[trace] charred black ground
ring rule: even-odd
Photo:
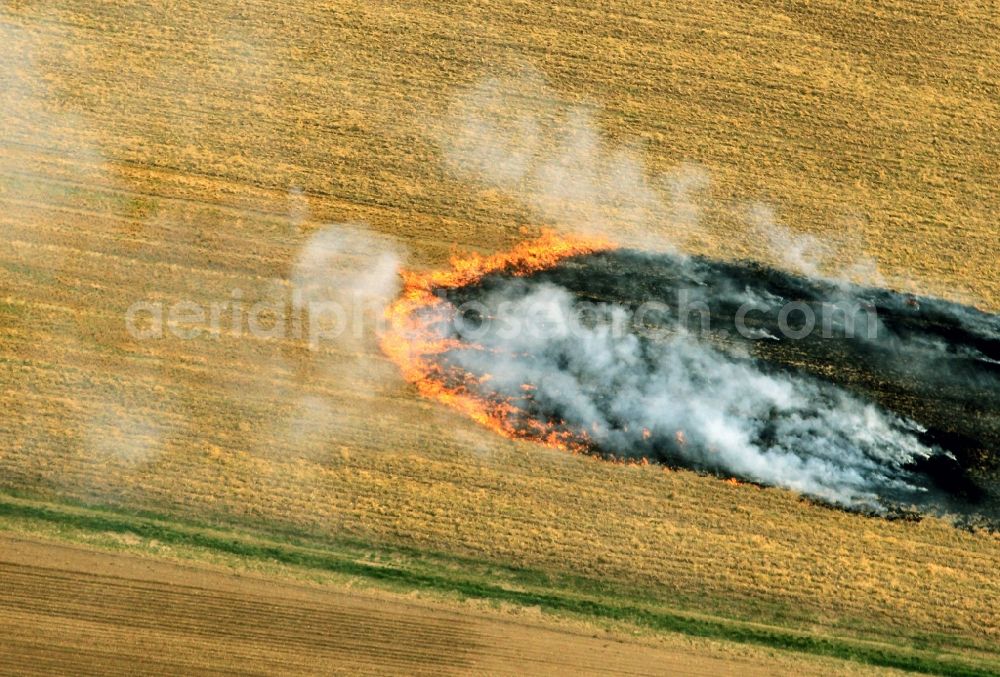
[[[798,489],[794,469],[805,463],[822,485],[821,463],[846,475],[830,496],[803,483],[803,494],[850,509],[897,513],[911,510],[962,515],[995,524],[999,514],[997,492],[1000,461],[1000,318],[963,305],[879,289],[802,277],[752,263],[727,263],[692,257],[619,250],[573,258],[526,278],[494,273],[472,286],[447,291],[447,300],[459,308],[462,321],[447,330],[470,347],[441,354],[440,362],[482,376],[495,365],[546,381],[546,396],[533,395],[539,385],[489,377],[482,386],[487,396],[516,397],[527,426],[533,421],[572,429],[582,427],[582,411],[595,407],[602,425],[589,432],[595,454],[637,457],[767,484],[784,484]],[[865,404],[877,433],[839,433],[851,462],[839,463],[838,438],[816,429],[837,414],[805,411],[799,403],[739,412],[733,428],[747,434],[764,459],[794,460],[785,481],[769,481],[770,471],[739,472],[743,462],[716,461],[711,453],[692,453],[691,446],[701,444],[713,452],[714,426],[730,426],[726,419],[688,431],[682,420],[675,431],[654,424],[641,431],[631,429],[644,421],[661,422],[655,406],[643,419],[621,410],[623,402],[647,403],[663,382],[662,409],[691,407],[690,396],[704,380],[706,392],[727,393],[726,378],[734,389],[745,387],[741,374],[768,384],[791,384],[789,392],[815,393],[815,407]],[[588,333],[582,338],[525,340],[504,338],[511,324],[497,321],[508,311],[523,312],[525,299],[556,298],[572,307],[581,326],[591,329],[628,322],[619,339]],[[683,387],[679,389],[663,362],[682,345],[687,354]],[[608,369],[571,366],[581,355],[591,362],[610,359]],[[877,434],[889,436],[900,449],[881,454]],[[522,317],[526,329],[537,329],[549,319]],[[772,439],[794,423],[795,441]],[[635,382],[643,393],[638,400],[623,392]],[[634,382],[628,369],[652,374]],[[813,459],[809,445],[823,445],[822,453]],[[778,447],[792,455],[770,455]],[[859,474],[873,474],[870,486]]]

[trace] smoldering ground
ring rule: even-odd
[[[528,438],[553,430],[568,433],[598,455],[640,459],[786,488],[837,507],[883,514],[951,514],[996,523],[1000,436],[1000,318],[959,304],[790,274],[756,264],[726,263],[669,254],[619,250],[567,259],[555,267],[523,278],[497,272],[468,287],[442,291],[458,318],[436,329],[459,342],[437,357],[443,378],[462,380],[487,400],[510,403],[515,427]]]

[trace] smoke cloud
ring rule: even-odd
[[[842,507],[880,512],[911,504],[938,510],[953,505],[926,467],[955,469],[952,448],[989,455],[996,425],[987,409],[1000,395],[994,362],[1000,334],[997,320],[962,306],[892,292],[852,227],[824,238],[783,227],[771,207],[757,202],[740,216],[766,249],[760,252],[792,275],[750,264],[716,264],[676,252],[708,232],[701,223],[710,176],[702,166],[682,162],[669,174],[649,173],[639,144],[613,143],[601,133],[597,108],[563,101],[538,73],[528,68],[516,77],[491,79],[472,86],[455,98],[439,139],[447,169],[459,177],[505,191],[528,206],[538,221],[577,232],[602,233],[629,249],[665,251],[636,268],[629,252],[570,273],[571,265],[526,279],[510,278],[447,294],[456,307],[471,301],[484,325],[464,322],[441,328],[443,338],[463,345],[442,355],[441,363],[468,373],[489,399],[516,402],[515,416],[584,433],[601,453],[646,458],[784,487]],[[637,304],[681,289],[688,304],[716,319],[746,305],[768,320],[751,321],[744,336],[688,332],[687,317],[658,317],[660,336],[654,340],[631,324]],[[805,301],[811,311],[827,304],[843,311],[825,314],[813,333],[856,331],[849,341],[789,343],[773,320],[788,303]],[[976,408],[975,423],[941,436],[930,399],[943,393]],[[898,412],[884,404],[890,397],[876,391],[881,378],[917,403]],[[584,305],[591,311],[590,319],[580,319]]]
[[[959,462],[927,425],[946,425],[953,412],[927,418],[921,404],[901,413],[872,398],[876,388],[901,391],[900,402],[921,401],[945,408],[944,398],[964,392],[970,401],[950,403],[980,422],[962,429],[965,436],[988,448],[997,431],[990,409],[1000,398],[1000,374],[994,365],[1000,351],[1000,320],[966,307],[874,289],[848,288],[845,297],[867,299],[854,318],[839,305],[823,306],[825,300],[837,300],[845,285],[816,281],[768,269],[657,254],[622,251],[587,257],[529,277],[493,277],[472,288],[449,293],[459,319],[439,326],[442,338],[460,343],[442,357],[442,364],[471,374],[485,398],[513,402],[523,430],[536,423],[585,434],[597,452],[682,466],[790,489],[837,506],[880,513],[914,507],[939,513],[955,508],[948,491],[969,492]],[[820,316],[809,336],[789,338],[778,320],[782,307],[794,301]],[[740,306],[755,308],[748,332],[741,336],[719,321],[733,318]],[[656,324],[654,333],[637,321],[639,304],[653,300],[660,310],[643,318]],[[693,331],[702,308],[715,327]],[[675,298],[685,295],[695,317],[685,317]],[[885,316],[870,327],[864,323],[868,316]],[[832,313],[833,321],[824,323],[823,311]]]
[[[40,56],[51,48],[43,34],[6,21],[0,27],[0,138],[6,149],[0,157],[0,193],[5,198],[0,234],[13,259],[24,272],[4,281],[7,292],[23,311],[2,316],[13,336],[38,337],[41,321],[34,321],[30,294],[21,306],[25,280],[36,280],[40,290],[53,279],[75,279],[80,262],[74,239],[82,234],[57,228],[36,205],[63,204],[74,198],[63,182],[120,189],[86,118],[60,99],[54,87],[52,73]],[[175,411],[163,396],[162,382],[154,368],[139,385],[111,383],[106,377],[106,366],[90,348],[102,328],[99,314],[80,314],[95,324],[85,327],[81,322],[50,319],[44,334],[45,340],[10,341],[6,347],[27,362],[50,363],[57,348],[63,384],[72,384],[72,398],[54,396],[41,407],[37,399],[19,396],[6,411],[15,449],[19,443],[32,450],[27,475],[33,462],[49,473],[55,484],[72,481],[63,475],[63,458],[69,455],[132,472],[153,464],[161,454],[164,440],[175,431]],[[24,148],[38,149],[55,170],[51,181],[34,175],[35,169],[24,162]],[[39,387],[34,380],[35,368],[11,372],[9,387],[21,393],[36,393]],[[60,285],[48,293],[61,300],[74,297],[78,290]],[[105,234],[112,226],[97,218],[84,236]],[[64,425],[46,425],[45,420],[55,420]],[[5,470],[14,476],[21,468]]]
[[[439,140],[447,168],[461,178],[504,190],[527,205],[539,221],[578,232],[610,234],[619,242],[650,247],[671,245],[697,228],[700,211],[698,195],[708,187],[708,173],[696,163],[682,162],[670,173],[649,175],[638,143],[613,144],[601,134],[596,107],[570,104],[560,99],[537,72],[527,69],[517,77],[489,79],[457,95],[441,129],[448,130]]]
[[[333,444],[343,441],[344,423],[352,418],[344,409],[346,403],[333,399],[325,387],[313,388],[318,384],[330,384],[368,394],[377,393],[392,377],[391,367],[380,357],[375,340],[383,318],[385,305],[399,293],[399,267],[403,255],[397,242],[372,231],[362,224],[336,223],[324,225],[306,240],[299,251],[289,273],[293,316],[300,318],[302,338],[309,342],[308,367],[302,371],[309,382],[284,394],[290,407],[272,422],[282,443],[281,450],[261,450],[264,455],[278,454],[287,458],[323,459]],[[294,190],[290,193],[290,219],[300,225],[308,216],[308,204],[301,192]],[[293,371],[295,366],[292,361],[281,359],[269,365],[269,371]]]
[[[634,333],[615,338],[610,325],[589,327],[579,323],[571,294],[557,287],[545,286],[509,303],[504,311],[518,317],[542,306],[553,314],[567,318],[566,332],[537,338],[524,331],[502,342],[494,336],[479,340],[486,350],[456,351],[454,361],[474,373],[491,373],[490,386],[508,398],[519,395],[523,384],[533,384],[534,405],[543,411],[556,413],[572,428],[587,431],[598,446],[636,457],[636,450],[647,450],[663,462],[673,459],[696,467],[717,470],[762,483],[782,486],[845,506],[881,509],[878,498],[885,495],[918,494],[926,490],[903,466],[936,452],[917,441],[915,425],[818,381],[766,373],[751,362],[735,359],[681,334],[655,346],[643,342]]]
[[[314,347],[325,340],[342,350],[357,350],[376,335],[385,305],[398,293],[400,256],[396,245],[386,238],[381,238],[358,224],[334,224],[326,227],[312,236],[300,251],[291,274],[295,309],[309,319],[308,336]]]

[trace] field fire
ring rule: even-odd
[[[449,270],[404,274],[404,293],[390,308],[381,347],[423,395],[445,403],[502,435],[614,460],[688,468],[733,480],[790,488],[820,502],[847,509],[880,514],[949,514],[996,523],[996,453],[1000,430],[1000,318],[959,304],[838,282],[806,278],[758,265],[621,249],[601,238],[565,237],[551,232],[497,256],[455,257]]]

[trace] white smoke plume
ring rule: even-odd
[[[484,386],[502,398],[519,398],[528,385],[535,406],[574,429],[585,430],[600,449],[644,455],[652,448],[665,449],[688,464],[787,488],[839,505],[877,511],[919,499],[935,489],[910,468],[942,451],[925,443],[919,426],[826,380],[794,372],[777,370],[738,354],[738,346],[728,353],[675,327],[669,341],[649,343],[632,334],[571,320],[562,323],[571,333],[499,332],[457,338],[469,341],[471,347],[454,351],[448,359],[475,375],[489,374]],[[613,141],[601,132],[599,109],[562,100],[538,73],[528,68],[520,76],[477,83],[456,97],[438,138],[447,168],[458,177],[504,191],[527,206],[539,222],[575,231],[603,233],[628,249],[683,251],[703,237],[714,237],[702,224],[709,173],[697,164],[681,162],[667,175],[650,172],[639,144]],[[756,202],[743,217],[765,249],[758,254],[788,271],[830,283],[824,301],[844,307],[872,308],[871,286],[888,287],[873,257],[866,254],[858,215],[845,215],[841,228],[821,236],[799,232],[781,224],[772,207]],[[938,369],[951,348],[935,338],[895,334],[873,313],[871,326],[856,336],[916,371]],[[573,293],[557,286],[533,287],[528,297],[514,285],[485,302],[494,321],[523,325],[525,314],[547,305],[556,316],[575,318]],[[694,285],[687,291],[694,303],[724,295],[770,313],[797,299],[727,284],[723,290]],[[954,318],[961,324],[981,320],[960,310]],[[847,319],[833,317],[834,328],[841,330]]]
[[[86,117],[61,104],[51,87],[51,76],[39,55],[50,48],[45,34],[25,28],[13,21],[0,23],[0,140],[6,148],[0,159],[0,193],[3,213],[0,234],[11,256],[34,275],[39,273],[72,279],[79,264],[61,239],[66,236],[41,217],[33,202],[58,204],[66,198],[66,188],[58,181],[40,180],[24,167],[19,151],[26,147],[44,149],[40,156],[52,158],[64,178],[86,185],[119,188]],[[63,373],[84,375],[74,386],[71,400],[77,404],[61,408],[59,393],[49,393],[51,412],[36,410],[32,399],[16,402],[9,414],[15,439],[20,438],[37,451],[31,462],[59,470],[60,455],[73,453],[101,463],[108,463],[133,472],[154,463],[161,453],[164,439],[173,432],[175,420],[171,406],[162,398],[160,378],[152,371],[141,387],[104,383],[105,366],[89,349],[92,336],[73,322],[52,322],[47,342],[24,345],[20,358],[48,362],[52,345],[65,345],[58,361]],[[38,419],[51,414],[73,423],[70,435],[58,441],[46,435]],[[9,387],[35,392],[31,369],[12,375]],[[91,225],[95,234],[110,226],[98,219]],[[26,319],[13,318],[14,328]]]
[[[439,140],[447,167],[459,177],[503,190],[528,205],[539,222],[576,231],[609,234],[621,243],[651,247],[671,247],[698,227],[700,206],[697,196],[708,187],[708,173],[696,163],[682,162],[670,173],[650,175],[638,143],[614,144],[601,135],[595,107],[570,104],[560,99],[536,72],[528,70],[517,77],[491,79],[478,84],[457,96],[441,128],[446,130]]]
[[[810,233],[796,232],[780,222],[773,207],[760,201],[749,206],[747,215],[752,231],[764,241],[770,254],[783,269],[813,278],[839,282],[846,288],[847,283],[884,287],[889,283],[880,271],[876,260],[865,252],[859,233],[860,229],[856,222],[846,221],[838,232],[819,236]]]
[[[355,390],[368,394],[377,392],[389,381],[393,371],[380,356],[376,343],[385,307],[399,292],[399,267],[403,256],[400,246],[391,239],[377,234],[361,224],[338,223],[325,225],[309,237],[301,248],[289,273],[292,297],[292,314],[297,317],[302,338],[310,344],[308,378],[313,383],[334,385],[338,389]],[[294,457],[319,458],[338,438],[340,421],[348,414],[342,410],[343,402],[332,400],[322,388],[317,391],[288,392],[288,400],[293,403],[290,414],[274,422],[286,447],[285,453]],[[299,225],[308,217],[308,206],[300,191],[292,191],[290,217]]]
[[[532,384],[532,407],[562,420],[569,428],[585,431],[599,448],[623,455],[656,457],[658,448],[682,463],[788,489],[841,506],[883,512],[886,498],[903,504],[919,501],[927,489],[923,480],[905,466],[941,452],[920,442],[916,424],[869,403],[832,384],[811,377],[764,369],[759,363],[722,352],[675,327],[670,339],[649,342],[629,329],[624,309],[607,306],[609,322],[583,322],[568,290],[546,283],[528,289],[515,281],[484,300],[499,330],[465,336],[459,323],[457,333],[471,347],[453,351],[449,359],[474,375],[490,374],[485,387],[507,399],[522,396],[524,384]]]
[[[379,236],[360,224],[331,224],[311,236],[299,252],[291,273],[291,281],[302,304],[337,300],[346,304],[357,300],[375,305],[383,305],[397,294],[399,282],[398,273],[401,258],[398,247],[391,239]]]

